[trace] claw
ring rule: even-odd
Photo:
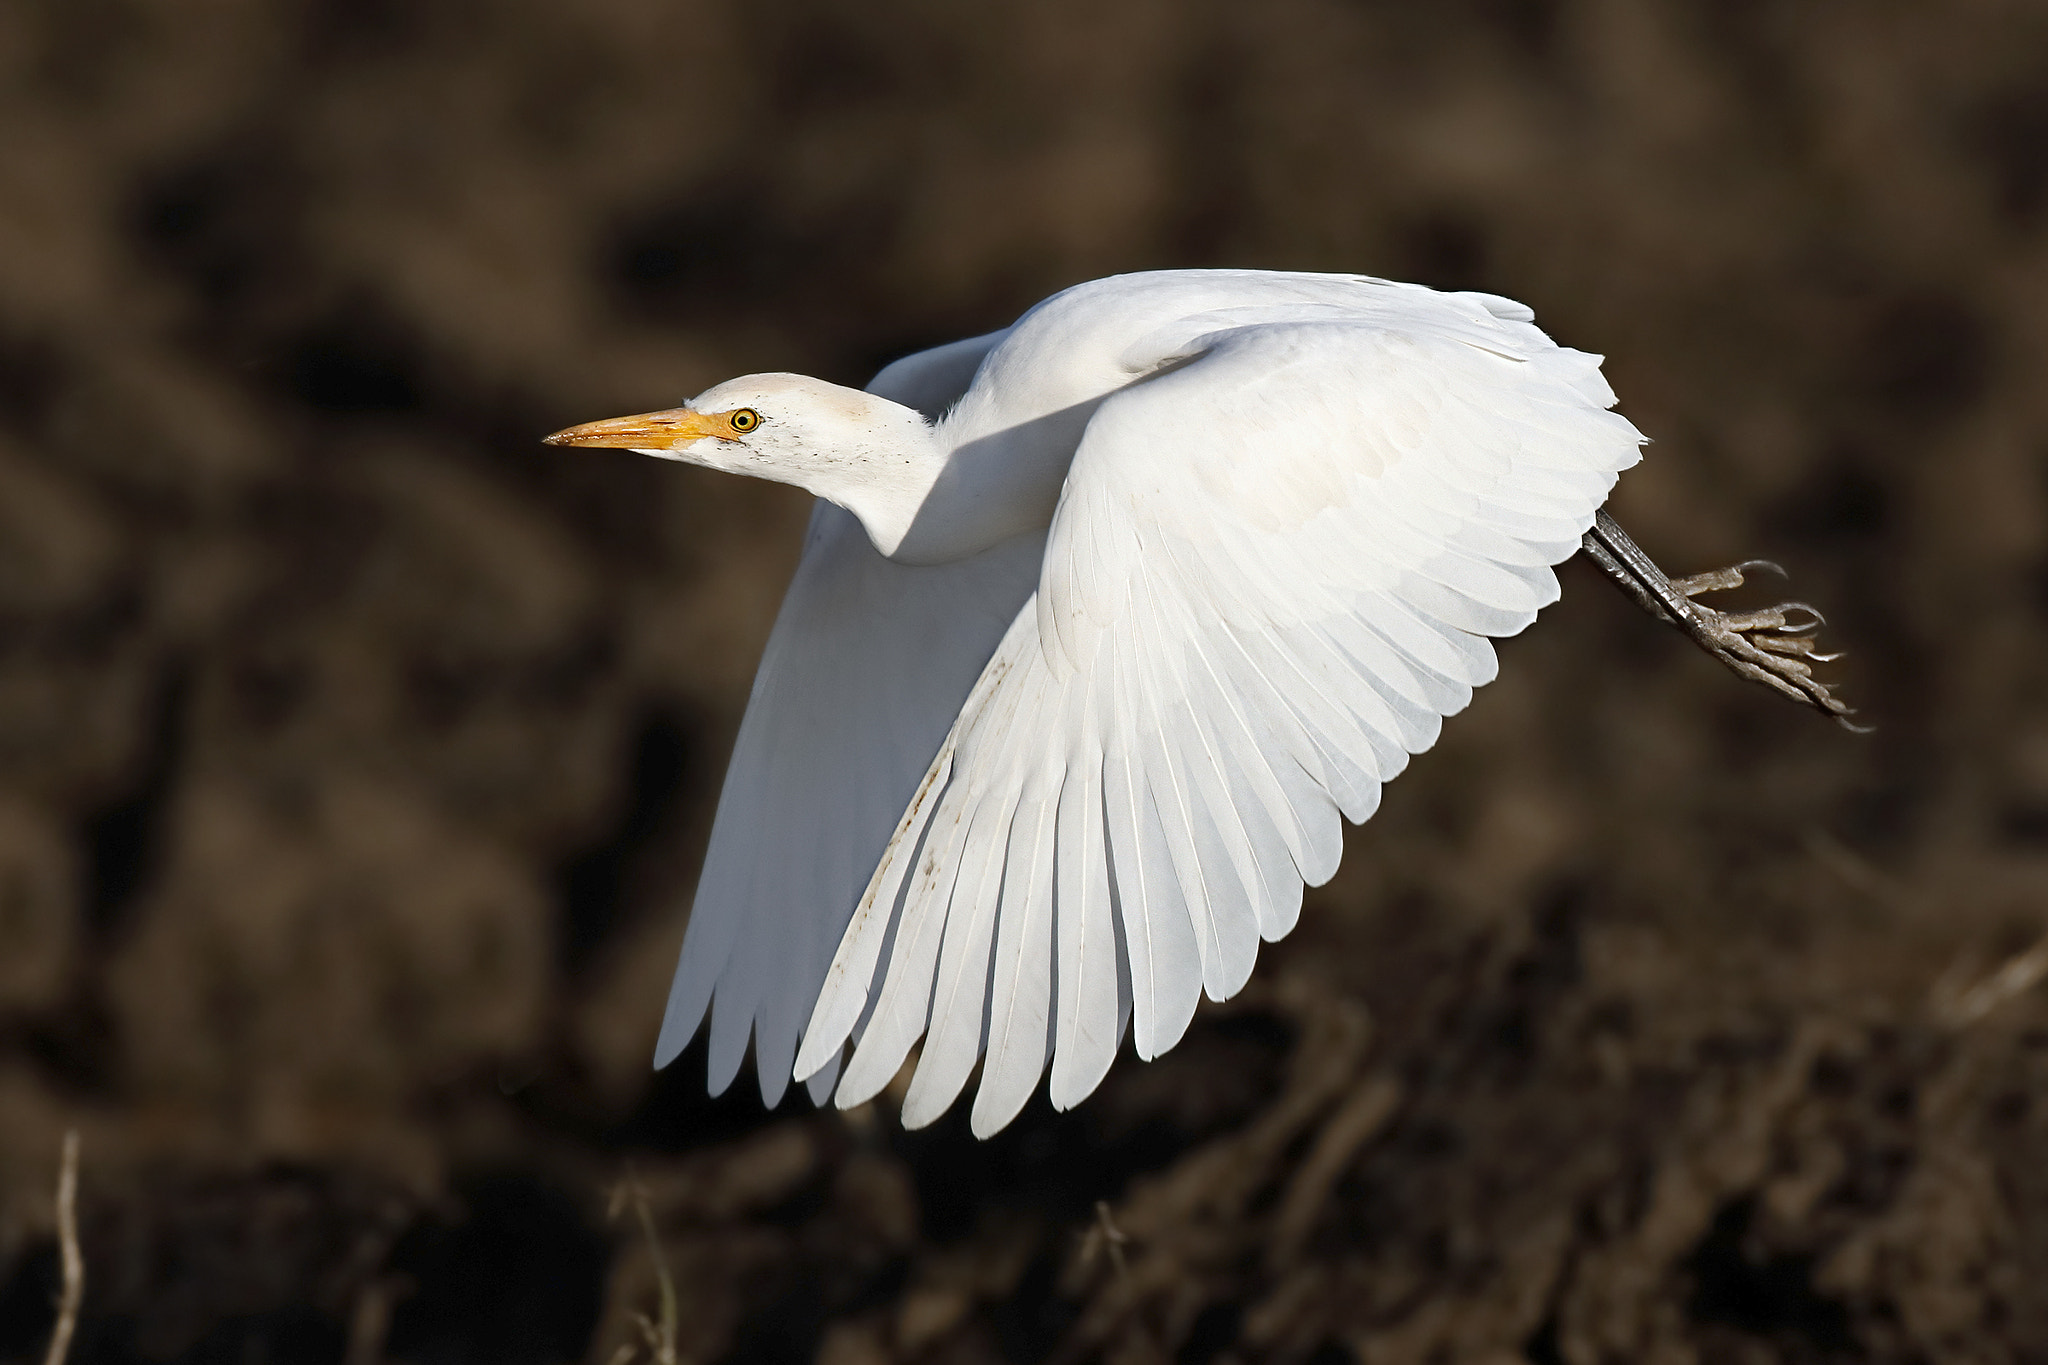
[[[1796,656],[1815,663],[1833,662],[1843,657],[1842,651],[1821,652],[1816,649],[1816,640],[1811,635],[1788,638],[1760,637],[1754,643],[1758,648],[1774,654]]]
[[[1818,609],[1807,603],[1795,601],[1779,604],[1771,610],[1781,615],[1794,610],[1804,611],[1812,617],[1811,623],[1799,624],[1783,622],[1774,628],[1780,633],[1802,634],[1826,626],[1826,618]]]

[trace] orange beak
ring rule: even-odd
[[[542,438],[547,445],[648,450],[671,450],[710,436],[729,436],[727,429],[713,417],[683,407],[590,422],[562,430]]]

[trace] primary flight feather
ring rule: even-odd
[[[1559,593],[1552,567],[1579,549],[1620,471],[1637,462],[1642,436],[1617,413],[1596,357],[1554,345],[1519,303],[1355,276],[1184,270],[1112,277],[1055,294],[1003,331],[905,358],[860,392],[796,375],[752,375],[716,386],[680,408],[573,427],[550,442],[623,448],[795,484],[818,495],[803,557],[770,637],[734,751],[656,1051],[668,1063],[710,1015],[710,1089],[730,1084],[751,1041],[764,1102],[777,1104],[792,1076],[845,1107],[874,1096],[924,1040],[901,1116],[924,1125],[950,1107],[981,1064],[972,1128],[985,1136],[1014,1118],[1050,1066],[1050,1100],[1065,1109],[1096,1088],[1128,1031],[1145,1059],[1178,1042],[1202,994],[1224,1000],[1244,985],[1259,947],[1292,929],[1304,890],[1335,873],[1343,820],[1368,819],[1381,790],[1496,671],[1489,639],[1519,632]],[[1759,644],[1774,686],[1812,650],[1796,626],[1707,613],[1651,569],[1645,604],[1695,633],[1737,620],[1736,653]]]

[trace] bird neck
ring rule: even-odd
[[[910,408],[862,391],[842,390],[833,396],[845,411],[832,440],[810,445],[786,473],[757,468],[747,471],[785,479],[845,508],[861,521],[877,551],[901,564],[930,565],[962,559],[1049,524],[1080,433],[1099,397],[1016,421],[1007,414],[971,412],[967,403],[934,425]]]
[[[860,520],[878,551],[892,558],[910,535],[931,490],[946,465],[946,451],[931,426],[916,410],[857,390],[842,390],[839,396],[850,419],[832,439],[809,442],[786,474],[760,469],[748,471],[780,477],[846,509]]]

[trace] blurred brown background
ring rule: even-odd
[[[50,1195],[61,1131],[81,1128],[89,1309],[74,1361],[611,1361],[656,1298],[647,1246],[607,1196],[635,1170],[677,1281],[684,1358],[706,1361],[2027,1362],[2048,1358],[2048,670],[2048,10],[2018,2],[1079,0],[976,6],[913,1],[17,0],[0,6],[0,1358],[40,1358],[55,1276]],[[702,1095],[702,1043],[659,1078],[647,1062],[726,750],[807,510],[800,493],[615,454],[544,451],[537,435],[572,421],[664,405],[734,372],[789,368],[855,383],[905,349],[996,326],[1058,286],[1118,270],[1210,264],[1356,270],[1517,296],[1564,343],[1603,352],[1625,410],[1657,442],[1615,499],[1624,523],[1675,572],[1769,554],[1831,618],[1845,691],[1880,728],[1860,739],[1730,678],[1579,566],[1491,686],[1402,780],[1250,988],[1149,1067],[1127,1057],[1089,1105],[974,1143],[961,1116],[906,1135],[886,1103],[849,1115]]]

